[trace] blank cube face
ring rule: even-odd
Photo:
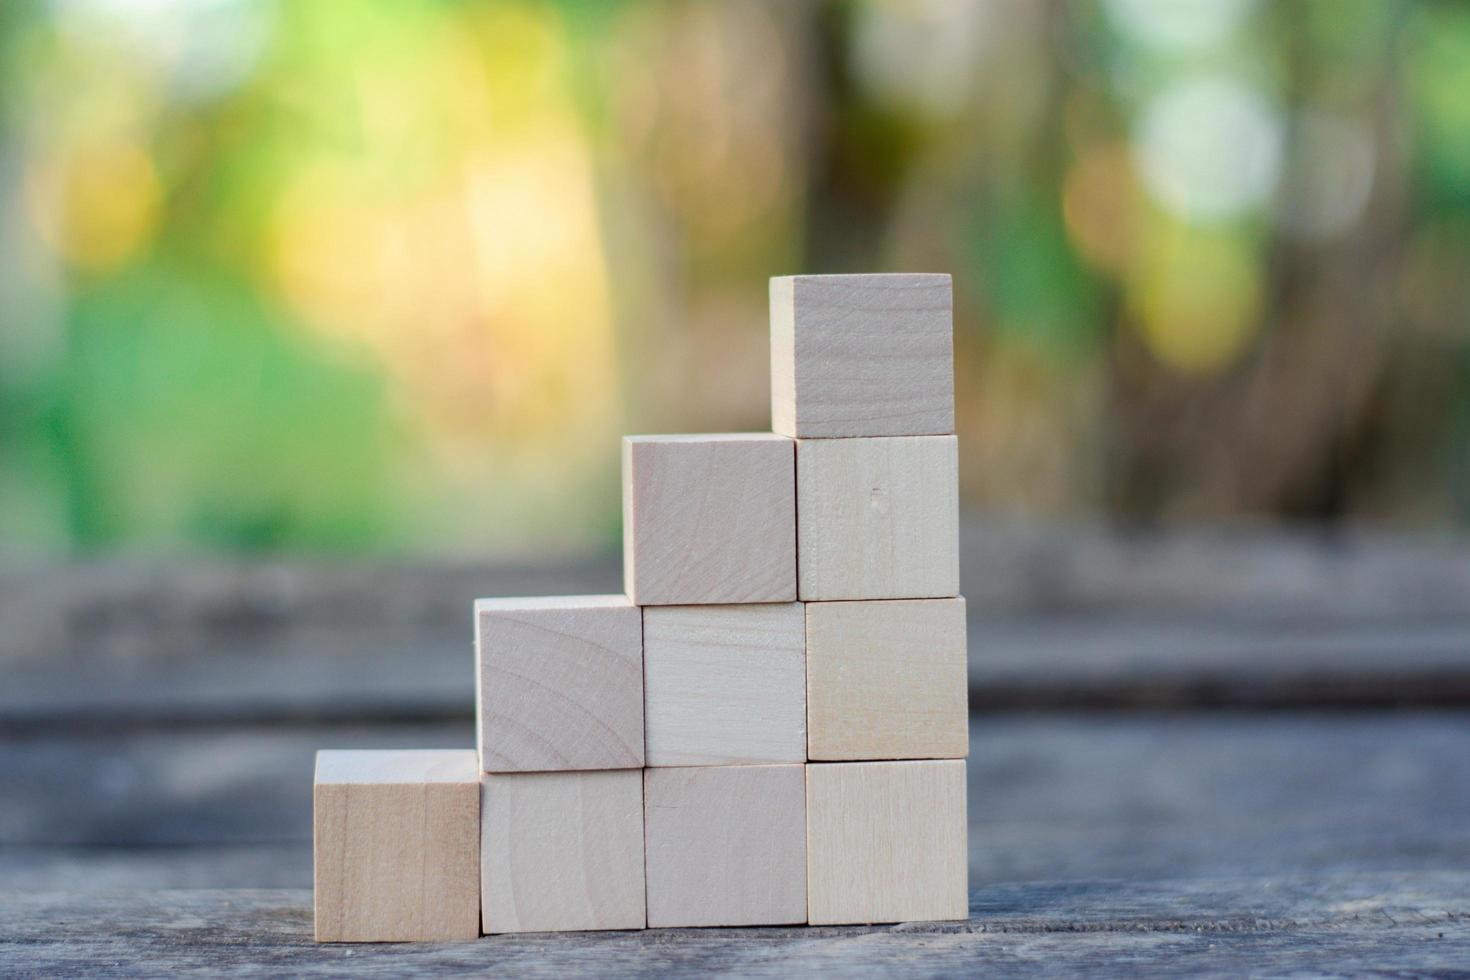
[[[954,389],[951,280],[949,275],[895,274],[875,275],[807,276],[772,278],[770,286],[773,432],[802,438],[858,437],[953,434],[954,430]]]
[[[964,758],[968,750],[967,671],[964,599],[945,599],[807,603],[807,644],[809,759],[816,760],[866,760]]]
[[[626,593],[639,605],[786,602],[796,599],[795,506],[794,452],[792,439],[768,434],[743,435],[645,436],[624,438],[623,449],[624,565]]]
[[[806,922],[805,766],[791,765],[647,769],[645,773],[648,926],[652,927],[774,925]]]
[[[954,435],[863,439],[800,440],[797,447],[799,597],[806,601],[952,597],[959,593],[957,443]]]
[[[442,751],[319,751],[314,788],[315,937],[320,942],[375,942],[473,939],[479,937],[479,771],[473,749]]]
[[[485,933],[636,929],[645,927],[643,788],[641,769],[589,772],[486,774],[483,778],[481,892]]]
[[[805,612],[801,603],[779,604],[645,607],[644,612],[646,749],[648,766],[713,766],[806,761]]]
[[[945,761],[814,763],[807,765],[809,919],[812,924],[843,924],[962,919],[968,916],[968,885],[965,762]]]
[[[622,595],[483,600],[477,601],[478,731],[481,766],[486,772],[515,772],[635,768],[644,762],[641,612]]]

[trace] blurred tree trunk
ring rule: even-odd
[[[1112,506],[1122,513],[1148,517],[1171,511],[1206,517],[1255,513],[1328,520],[1342,516],[1350,476],[1362,463],[1359,454],[1364,432],[1371,426],[1375,392],[1388,365],[1383,337],[1391,285],[1386,264],[1406,225],[1404,178],[1395,142],[1396,96],[1392,68],[1398,33],[1384,35],[1373,68],[1380,78],[1372,122],[1376,155],[1373,187],[1367,208],[1354,229],[1336,244],[1307,246],[1289,239],[1278,222],[1268,249],[1265,310],[1258,348],[1233,371],[1215,380],[1175,377],[1137,350],[1125,355],[1118,378],[1120,431],[1118,474]],[[1322,66],[1304,31],[1304,7],[1284,4],[1274,10],[1284,42],[1288,76],[1285,103],[1292,110],[1313,103]],[[1287,167],[1301,166],[1300,159],[1288,156]]]

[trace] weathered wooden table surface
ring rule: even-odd
[[[468,600],[478,594],[617,589],[618,569],[611,559],[528,568],[247,565],[88,565],[0,570],[0,976],[473,972],[535,976],[657,974],[1036,974],[1470,973],[1470,548],[1433,542],[1208,531],[1158,536],[971,525],[965,532],[964,587],[971,600],[971,915],[968,922],[871,928],[701,930],[497,938],[461,945],[319,947],[310,941],[310,770],[316,747],[469,745],[472,707]]]

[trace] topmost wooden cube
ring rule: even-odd
[[[951,276],[945,274],[878,274],[776,277],[770,280],[772,427],[776,433],[801,438],[862,437],[953,434],[955,430]]]

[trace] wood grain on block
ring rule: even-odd
[[[802,603],[644,607],[646,753],[648,766],[710,766],[806,761],[805,614]]]
[[[645,927],[643,788],[642,769],[581,772],[485,774],[482,781],[481,895],[484,932],[489,933],[638,929]]]
[[[797,447],[799,597],[806,601],[952,597],[959,593],[957,443],[954,435],[863,439],[799,440]]]
[[[318,942],[381,942],[471,939],[479,937],[479,772],[473,749],[409,751],[318,751],[313,798],[314,835],[315,935]]]
[[[641,611],[623,596],[581,596],[480,600],[476,602],[477,724],[481,768],[488,772],[547,771],[636,768],[644,763]]]
[[[776,433],[804,438],[953,434],[954,430],[954,388],[951,277],[944,273],[778,277],[770,281],[772,424]]]
[[[805,766],[799,765],[666,768],[645,770],[648,926],[654,927],[773,925],[806,922]]]
[[[807,766],[807,829],[809,921],[815,925],[962,919],[967,918],[967,844],[965,763],[962,759],[888,762],[812,763]]]
[[[794,441],[766,433],[626,437],[623,442],[624,568],[626,593],[639,605],[788,602],[796,599]]]
[[[811,760],[962,759],[968,754],[967,673],[965,603],[962,598],[807,603],[808,752]]]

